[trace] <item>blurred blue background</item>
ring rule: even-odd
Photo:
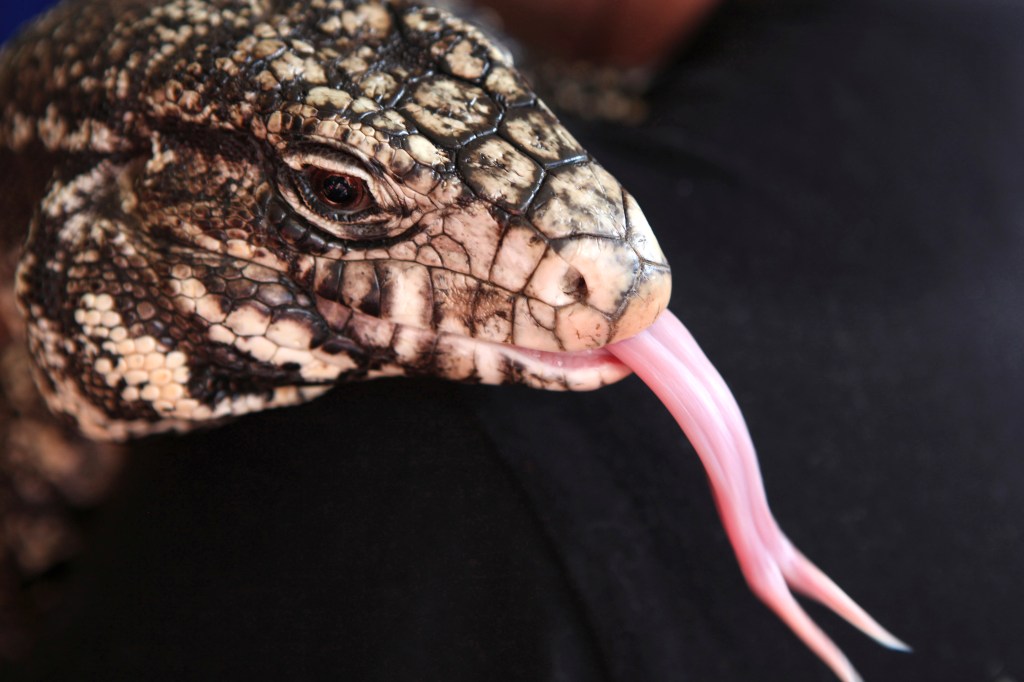
[[[36,15],[52,5],[56,4],[56,0],[24,0],[20,2],[5,2],[0,5],[0,41],[5,41],[23,24]]]

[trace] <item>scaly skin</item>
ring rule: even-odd
[[[581,148],[516,74],[506,54],[469,23],[415,3],[350,0],[283,2],[118,0],[64,4],[9,47],[0,60],[1,142],[18,174],[45,154],[53,170],[43,190],[24,199],[36,206],[17,276],[16,294],[46,402],[92,439],[120,440],[307,400],[341,380],[421,374],[486,383],[521,383],[548,389],[592,389],[623,378],[629,371],[598,348],[646,328],[667,305],[671,281],[664,257],[633,198]],[[325,177],[366,189],[363,203],[332,205],[324,198]],[[27,225],[4,225],[12,235]]]
[[[518,75],[505,52],[470,24],[439,11],[396,0],[80,0],[63,3],[0,51],[0,416],[0,659],[23,650],[34,603],[19,586],[68,557],[79,543],[73,509],[87,508],[101,498],[119,469],[125,450],[111,443],[167,430],[185,430],[261,409],[299,403],[342,381],[390,375],[430,375],[464,381],[519,383],[550,389],[591,389],[621,379],[629,371],[600,347],[646,328],[667,305],[671,279],[664,257],[633,198],[577,144]],[[324,200],[325,180],[342,178],[359,202],[330,205]]]

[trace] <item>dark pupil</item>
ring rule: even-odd
[[[324,178],[321,184],[321,195],[324,200],[330,203],[343,206],[357,198],[358,193],[354,186],[347,178],[337,175],[332,175]]]

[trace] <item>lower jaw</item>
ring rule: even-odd
[[[467,340],[471,344],[483,383],[519,383],[548,390],[584,391],[597,389],[624,379],[633,371],[605,349],[570,352],[555,352],[541,351],[514,346],[497,344],[461,337],[464,344]],[[508,375],[511,366],[512,376]]]
[[[607,350],[601,349],[567,352],[542,351],[445,332],[437,332],[387,321],[320,300],[317,307],[328,326],[350,339],[355,345],[387,354],[393,359],[367,373],[368,377],[411,375],[430,375],[445,379],[494,385],[505,384],[520,384],[547,390],[587,391],[597,389],[621,380],[631,374],[631,370]],[[336,358],[322,357],[324,361],[333,364]]]
[[[632,370],[607,351],[601,350],[561,353],[534,350],[457,335],[399,328],[397,334],[399,363],[369,372],[369,377],[413,374],[433,376],[449,380],[493,385],[516,384],[544,390],[567,391],[589,391],[617,382],[632,374]],[[417,337],[423,347],[429,345],[429,358],[404,355],[400,351],[403,338]]]

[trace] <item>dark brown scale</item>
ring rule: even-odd
[[[341,301],[341,291],[343,284],[345,265],[343,261],[335,261],[327,265],[324,273],[316,291],[317,295],[332,301]]]
[[[225,294],[229,297],[236,300],[243,299],[248,299],[254,297],[258,289],[257,283],[244,279],[238,279],[227,282]]]
[[[255,295],[258,300],[269,306],[274,307],[284,306],[295,303],[296,299],[293,293],[287,288],[279,284],[264,284],[259,286]]]
[[[321,345],[320,350],[325,353],[332,355],[351,354],[358,355],[362,353],[362,349],[352,341],[344,337],[334,335],[330,337]]]
[[[308,236],[310,229],[308,226],[296,220],[285,220],[278,228],[279,233],[286,242],[297,245]]]
[[[227,289],[227,281],[221,276],[212,276],[214,277],[209,277],[203,280],[203,284],[210,293],[215,294],[223,294]]]
[[[309,230],[304,237],[297,242],[296,246],[300,247],[305,252],[319,255],[328,251],[330,241],[315,230]]]

